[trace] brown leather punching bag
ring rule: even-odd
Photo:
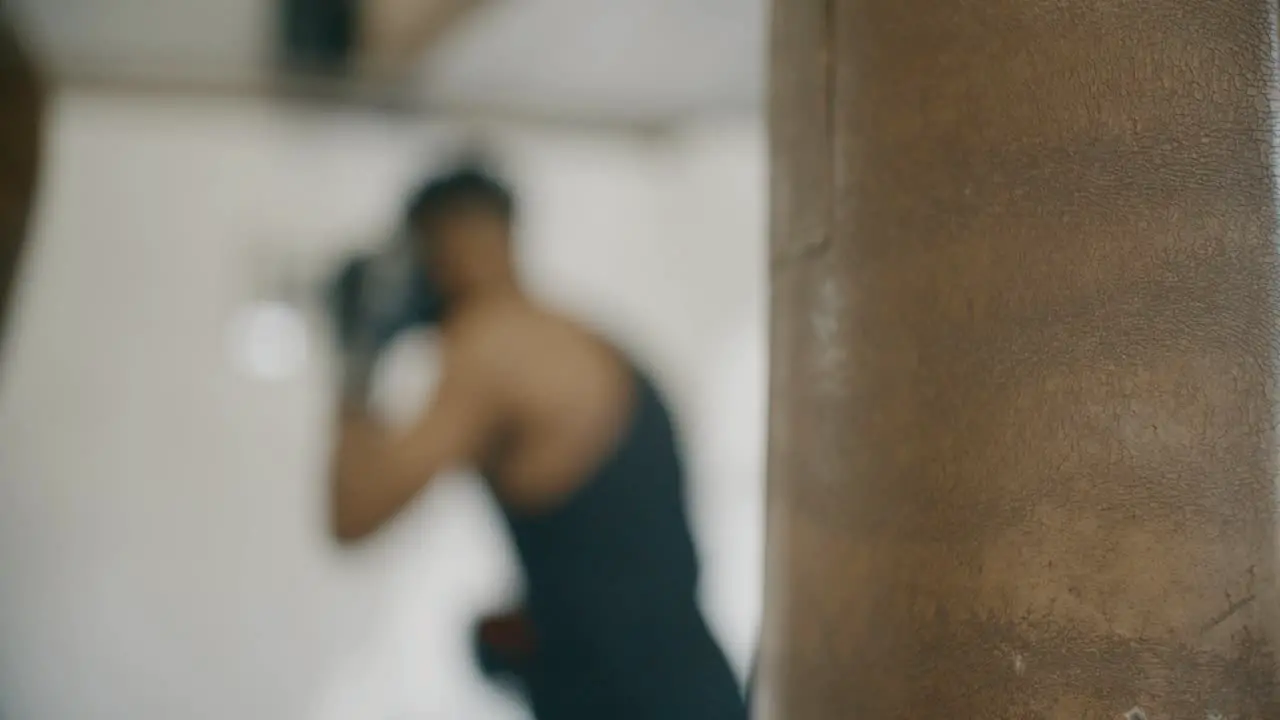
[[[776,0],[772,11],[773,343],[768,589],[763,667],[764,717],[780,720],[1280,720],[1277,573],[1277,264],[1275,157],[1276,0]]]
[[[3,348],[5,333],[14,281],[27,239],[28,222],[35,196],[37,185],[44,101],[43,88],[32,61],[20,43],[8,18],[0,8],[0,348]]]

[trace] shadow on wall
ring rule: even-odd
[[[466,624],[517,589],[513,562],[487,497],[464,477],[446,480],[369,548],[339,554],[325,539],[322,528],[330,375],[322,336],[312,336],[297,372],[265,380],[245,375],[228,354],[231,323],[254,297],[250,247],[323,258],[396,215],[403,191],[450,137],[446,129],[356,113],[312,114],[214,101],[185,103],[65,96],[57,102],[41,210],[6,365],[0,431],[0,709],[5,718],[357,720],[403,717],[520,717],[519,709],[483,685],[467,663]],[[734,421],[763,403],[758,369],[732,369],[763,326],[763,226],[742,219],[762,195],[716,179],[764,171],[757,131],[747,130],[736,150],[690,137],[675,144],[523,131],[506,134],[511,167],[530,208],[522,238],[538,290],[634,340],[640,355],[657,363],[684,416],[692,444],[723,449],[695,452],[699,529],[707,553],[707,602],[740,667],[754,643],[758,582],[758,538],[756,431]],[[392,413],[408,412],[430,392],[430,345],[411,337],[388,360],[387,391]],[[716,260],[756,251],[762,268],[753,276]],[[699,242],[720,250],[682,254]]]

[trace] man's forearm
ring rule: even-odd
[[[339,381],[340,400],[342,412],[366,409],[372,388],[372,378],[377,359],[376,352],[359,348],[343,350]]]
[[[366,536],[380,525],[387,514],[387,472],[385,466],[390,441],[386,428],[361,405],[349,405],[344,402],[337,421],[334,456],[331,471],[331,521],[333,534],[340,539],[350,541]]]
[[[383,470],[378,466],[387,445],[386,429],[370,411],[369,404],[373,372],[378,357],[373,345],[362,338],[341,348],[339,388],[334,449],[331,465],[331,504],[333,533],[342,540],[355,540],[367,534],[378,524],[376,488]]]

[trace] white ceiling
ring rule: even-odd
[[[124,74],[147,72],[238,78],[263,69],[270,55],[275,3],[270,0],[7,0],[20,24],[51,63],[63,68],[87,68]]]
[[[494,0],[469,17],[424,58],[411,92],[430,105],[596,120],[660,120],[700,113],[755,113],[763,98],[767,0]],[[169,81],[185,77],[230,82],[260,78],[269,67],[277,2],[273,0],[8,0],[49,60],[61,66],[122,75],[163,74]]]
[[[577,108],[590,113],[665,113],[713,110],[754,110],[761,101],[764,72],[766,3],[762,0],[498,0],[442,44],[440,55],[428,59],[424,70],[425,86],[442,98],[466,102],[500,100],[539,110],[553,111]]]

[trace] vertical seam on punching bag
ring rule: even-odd
[[[826,216],[821,238],[813,249],[816,253],[830,247],[837,218],[835,208],[836,184],[839,174],[840,157],[837,151],[838,80],[837,45],[839,34],[837,4],[840,0],[825,0],[823,11],[823,35],[822,39],[824,63],[823,74],[825,105],[824,129],[827,158],[824,205],[823,209]]]
[[[820,0],[822,29],[817,38],[818,44],[816,55],[820,63],[821,91],[823,95],[820,123],[821,140],[827,163],[824,174],[824,187],[820,188],[823,226],[816,237],[792,245],[788,243],[774,251],[770,264],[775,269],[784,268],[796,262],[821,254],[831,243],[831,233],[834,216],[833,188],[838,160],[833,152],[837,114],[836,92],[837,68],[835,52],[837,5],[840,0]]]

